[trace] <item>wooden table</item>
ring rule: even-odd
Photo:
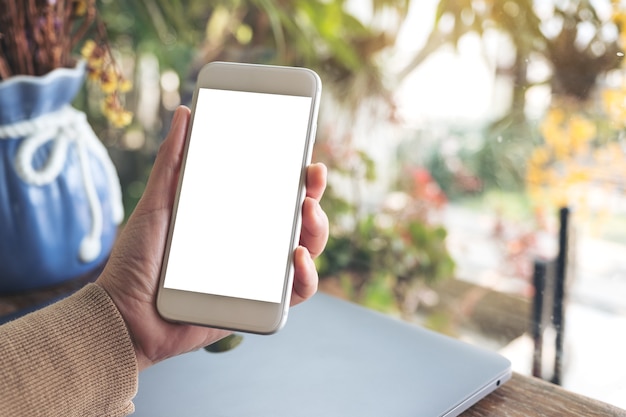
[[[533,377],[529,377],[514,373],[512,379],[462,414],[463,417],[497,417],[568,416],[593,417],[626,416],[626,411],[596,400],[570,392],[558,386]]]
[[[515,374],[507,383],[462,414],[463,417],[492,417],[574,416],[595,417],[622,416],[626,417],[626,411],[596,400],[570,392],[558,386],[539,379]],[[47,290],[21,295],[0,296],[0,316],[12,313],[20,309],[44,302],[48,299],[59,297],[64,291],[73,291],[85,283],[94,280],[94,275]]]

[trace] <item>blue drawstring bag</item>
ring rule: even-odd
[[[88,274],[100,266],[108,257],[123,217],[123,211],[120,186],[116,171],[105,148],[96,136],[83,113],[70,105],[84,81],[85,63],[81,62],[74,68],[58,68],[44,76],[16,76],[0,83],[0,293],[13,293],[47,287]]]

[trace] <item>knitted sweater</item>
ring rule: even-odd
[[[105,290],[94,284],[89,284],[78,292],[62,301],[8,323],[0,327],[0,416],[123,416],[134,412],[134,407],[131,401],[136,394],[138,381],[138,369],[131,339],[121,315]]]

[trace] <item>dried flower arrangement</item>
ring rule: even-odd
[[[59,68],[75,66],[77,61],[76,51],[82,42],[81,56],[87,63],[88,79],[99,84],[104,96],[102,107],[104,115],[114,126],[121,127],[128,125],[132,119],[132,114],[123,108],[121,95],[130,89],[130,82],[123,77],[113,57],[107,41],[105,26],[98,17],[96,0],[0,0],[0,81],[19,75],[39,76]],[[87,38],[94,28],[96,41]]]

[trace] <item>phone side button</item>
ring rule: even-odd
[[[317,141],[316,140],[317,127],[317,123],[316,123],[313,125],[311,137],[313,142]]]

